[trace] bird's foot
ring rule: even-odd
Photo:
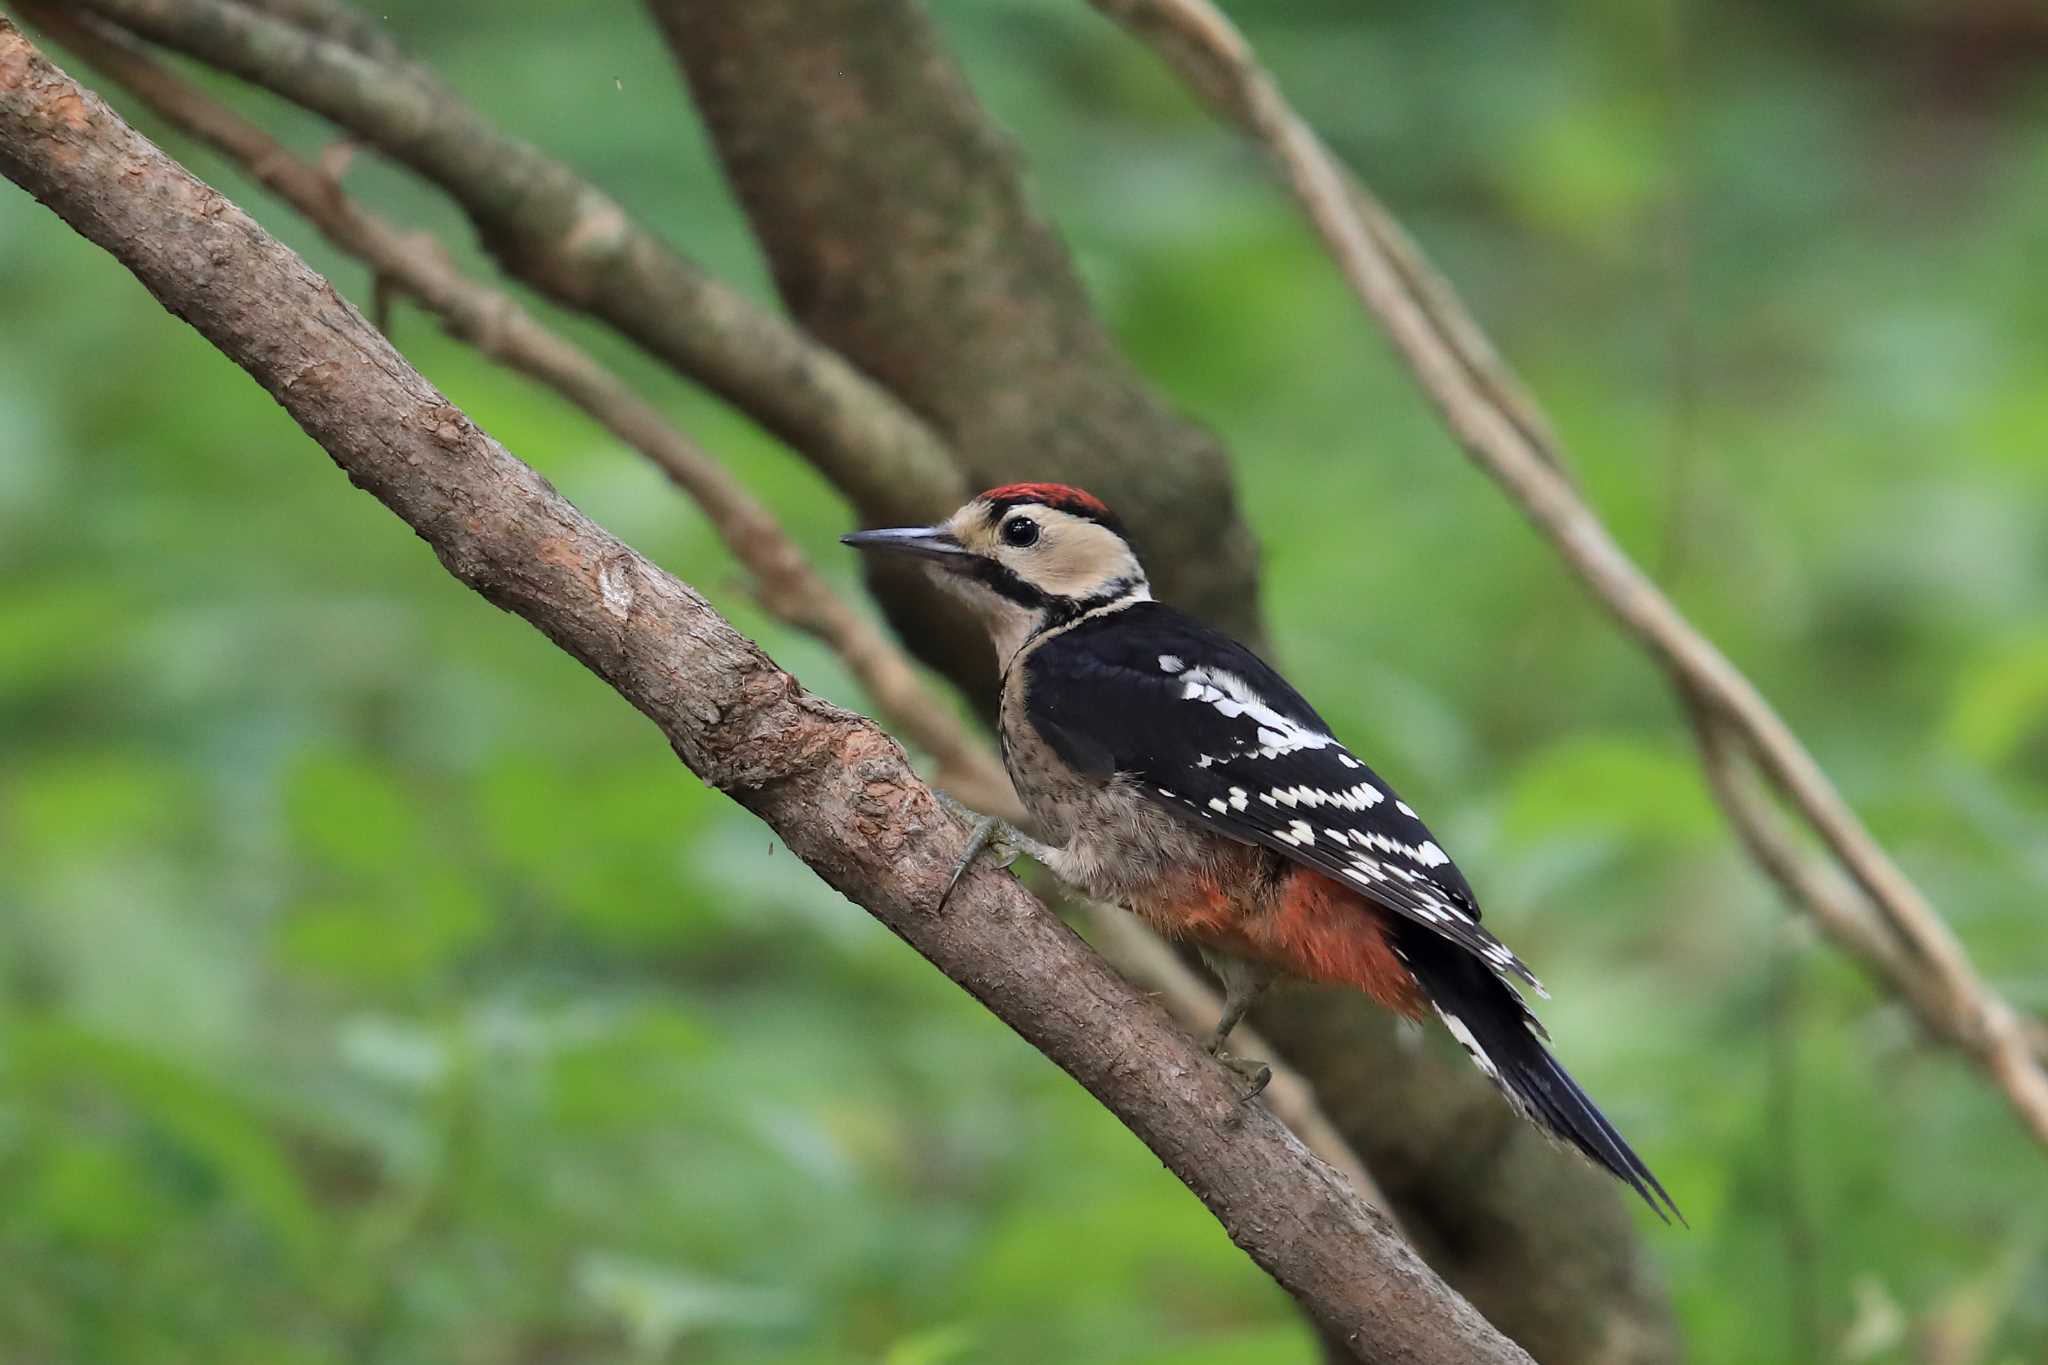
[[[995,817],[984,816],[976,819],[966,844],[958,858],[939,899],[936,909],[943,910],[958,883],[976,859],[994,843],[999,856],[1006,852],[999,838],[1003,823]],[[1001,859],[1005,866],[1014,856],[1013,852]]]
[[[945,907],[955,887],[978,857],[986,850],[994,850],[1000,866],[1007,866],[1021,854],[1027,854],[1042,861],[1052,852],[1049,848],[1026,835],[1007,822],[994,817],[976,816],[967,842],[955,865],[936,907],[941,910]]]
[[[971,827],[968,841],[957,859],[935,909],[943,910],[958,883],[978,857],[986,850],[994,850],[1001,866],[1008,866],[1021,853],[1045,862],[1054,850],[1025,834],[1007,821],[983,815],[942,791],[934,792],[944,809],[969,822]]]
[[[1239,1057],[1221,1050],[1220,1040],[1214,1040],[1205,1047],[1216,1060],[1246,1083],[1248,1088],[1239,1098],[1239,1103],[1249,1103],[1264,1091],[1272,1079],[1272,1072],[1269,1065],[1253,1059]]]

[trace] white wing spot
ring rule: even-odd
[[[1447,864],[1450,860],[1441,848],[1433,841],[1426,841],[1417,848],[1417,860],[1427,867],[1435,867]]]
[[[1320,749],[1335,744],[1334,737],[1310,728],[1274,710],[1245,680],[1226,670],[1197,665],[1181,674],[1185,682],[1182,699],[1206,701],[1227,719],[1247,715],[1258,725],[1259,756],[1269,758],[1303,749]]]
[[[1222,798],[1210,798],[1207,804],[1210,809],[1219,813],[1226,813],[1229,809],[1229,805]]]
[[[1311,845],[1315,844],[1315,835],[1309,824],[1305,821],[1297,819],[1290,822],[1290,829],[1293,833],[1295,842]]]
[[[1340,752],[1337,756],[1339,763],[1348,768],[1356,769],[1362,766],[1359,762],[1346,753]]]
[[[1184,661],[1177,656],[1170,654],[1163,654],[1157,657],[1159,665],[1163,672],[1170,674],[1177,674],[1182,672],[1185,667]]]
[[[1419,819],[1415,811],[1405,801],[1397,800],[1395,804],[1398,811],[1402,814],[1412,819]]]
[[[1229,803],[1231,807],[1240,812],[1246,810],[1248,803],[1248,792],[1242,787],[1231,787],[1229,797]]]
[[[1488,1078],[1498,1081],[1499,1073],[1495,1064],[1478,1042],[1466,1024],[1457,1016],[1438,1008],[1437,1012],[1447,1028]]]

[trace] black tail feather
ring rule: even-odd
[[[1515,1107],[1554,1139],[1570,1146],[1632,1188],[1663,1221],[1686,1221],[1659,1181],[1544,1045],[1539,1024],[1516,992],[1470,954],[1426,931],[1398,936],[1397,949],[1451,1032]]]

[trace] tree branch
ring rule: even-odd
[[[248,8],[264,12],[307,31],[339,42],[377,61],[396,62],[404,60],[399,46],[382,25],[368,14],[341,0],[239,0]]]
[[[557,299],[597,316],[682,373],[713,389],[804,453],[848,497],[872,516],[899,523],[933,520],[956,507],[967,492],[941,439],[914,413],[836,353],[703,271],[565,165],[499,130],[427,71],[353,29],[353,42],[334,37],[348,12],[330,0],[268,0],[272,6],[320,22],[317,31],[267,16],[230,0],[65,0],[64,9],[88,9],[150,39],[256,83],[335,122],[448,192],[470,216],[487,247],[512,274]]]
[[[1905,998],[1930,1032],[1963,1050],[1992,1078],[2036,1140],[2048,1146],[2048,1076],[2021,1017],[1979,977],[1944,920],[1862,824],[1799,740],[1745,676],[1635,566],[1562,472],[1563,462],[1546,423],[1531,421],[1518,387],[1486,382],[1501,366],[1453,300],[1451,326],[1441,319],[1449,289],[1426,298],[1385,241],[1383,213],[1378,231],[1346,171],[1281,95],[1241,36],[1208,0],[1090,0],[1097,8],[1155,44],[1163,56],[1267,148],[1353,291],[1383,329],[1468,456],[1501,484],[1615,621],[1662,665],[1685,698],[1712,715],[1714,723],[1699,732],[1713,771],[1722,740],[1737,743],[1821,839],[1876,912],[1892,940],[1891,951],[1877,950],[1870,935],[1849,931],[1794,861],[1760,857],[1765,870],[1879,981]],[[1715,788],[1753,853],[1759,849],[1757,811],[1717,777]]]
[[[128,267],[156,297],[251,374],[354,481],[407,521],[459,581],[532,624],[651,718],[690,768],[760,817],[829,884],[855,899],[1094,1093],[1206,1203],[1240,1245],[1366,1361],[1527,1361],[1444,1286],[1358,1197],[1263,1109],[1238,1103],[1234,1080],[1011,879],[986,869],[969,877],[943,915],[931,911],[961,835],[877,726],[811,697],[694,593],[593,523],[453,407],[316,274],[233,205],[180,168],[34,51],[9,22],[0,19],[0,170]]]
[[[935,758],[934,782],[979,811],[1021,819],[1022,809],[990,746],[975,738],[897,646],[823,581],[776,519],[724,469],[590,357],[538,323],[510,297],[461,276],[430,236],[407,237],[351,200],[328,174],[296,157],[259,128],[174,75],[130,43],[125,34],[88,17],[71,17],[37,4],[17,4],[24,16],[104,74],[118,81],[170,124],[207,142],[314,223],[333,245],[356,256],[441,318],[451,331],[507,365],[548,385],[643,453],[694,499],[738,560],[756,576],[757,595],[778,618],[817,637],[838,654],[892,729]],[[1150,988],[1184,1029],[1204,1033],[1221,1012],[1221,1001],[1186,964],[1128,916],[1088,908],[1088,924],[1119,971]],[[1318,1108],[1311,1088],[1296,1074],[1279,1065],[1262,1098],[1270,1109],[1377,1209],[1387,1207],[1363,1164]],[[324,4],[326,0],[289,0],[295,5]],[[1245,1048],[1261,1056],[1255,1037]]]
[[[23,15],[94,66],[129,89],[171,124],[207,142],[307,218],[336,247],[362,260],[386,286],[395,287],[441,318],[450,331],[491,357],[553,389],[651,461],[698,504],[735,558],[753,574],[758,599],[776,617],[819,638],[837,653],[892,728],[936,760],[935,782],[978,810],[1012,817],[1020,810],[1006,776],[986,744],[978,740],[883,631],[830,587],[768,509],[694,441],[670,424],[613,372],[534,318],[509,294],[468,280],[428,234],[408,235],[359,206],[327,172],[298,158],[260,128],[180,79],[126,41],[120,29],[32,2],[16,6]]]

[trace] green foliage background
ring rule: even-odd
[[[1076,1361],[1234,1365],[1315,1358],[1291,1309],[1158,1164],[1072,1085],[677,765],[649,725],[519,622],[488,610],[321,456],[256,388],[39,207],[9,188],[0,206],[0,1349],[7,1362]],[[2015,1001],[2048,1011],[2048,617],[2047,66],[2026,6],[1910,0],[1863,4],[1270,0],[1234,6],[1298,100],[1434,251],[1557,417],[1584,480],[1622,539],[1761,683]],[[1447,834],[1505,936],[1547,975],[1559,1048],[1688,1209],[1693,1231],[1649,1230],[1698,1360],[2038,1361],[2048,1352],[2048,1186],[2042,1158],[1988,1088],[1787,917],[1728,842],[1659,677],[1597,617],[1502,498],[1460,459],[1249,152],[1193,108],[1151,60],[1077,2],[937,0],[982,95],[1014,130],[1105,311],[1150,374],[1237,450],[1281,657],[1307,693]],[[576,163],[697,257],[769,296],[661,48],[634,4],[387,2],[391,27],[504,124]],[[398,341],[459,403],[601,520],[706,591],[809,684],[857,703],[831,658],[760,619],[696,512],[593,426],[400,311]],[[590,327],[571,322],[772,500],[851,591],[842,509],[796,459]],[[361,300],[367,281],[211,155],[164,139]],[[348,183],[391,212],[470,244],[448,208],[365,154]],[[232,91],[306,150],[323,138],[314,121]]]

